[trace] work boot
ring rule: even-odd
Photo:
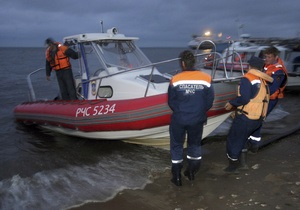
[[[247,151],[248,153],[247,149],[243,149],[239,159],[239,164],[240,164],[238,168],[238,169],[243,170],[248,170],[249,168],[247,164]]]
[[[176,164],[172,164],[172,170],[171,168],[172,173],[172,177],[171,182],[175,184],[177,186],[182,186],[181,175],[182,163],[178,163]]]
[[[259,149],[260,141],[258,141],[252,140],[249,136],[248,140],[249,140],[247,143],[248,152],[249,150],[250,152],[255,154],[257,153]]]
[[[192,160],[188,159],[188,166],[186,170],[185,169],[184,174],[190,181],[194,180],[194,178],[195,174],[199,171],[201,163],[201,161],[199,160]]]
[[[232,173],[239,173],[238,169],[239,163],[239,161],[235,160],[237,161],[234,161],[230,159],[229,160],[229,164],[224,170],[225,172]]]
[[[258,144],[251,144],[249,148],[249,151],[255,154],[258,152],[259,146]]]

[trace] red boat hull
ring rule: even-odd
[[[66,101],[49,101],[27,102],[20,104],[14,110],[16,121],[32,124],[57,126],[86,132],[99,131],[140,130],[168,125],[170,122],[171,111],[167,103],[167,94],[161,94],[161,95],[146,97],[137,99],[109,101],[107,100],[94,100],[90,101],[86,100]],[[215,105],[209,113],[209,116],[219,115],[225,113],[224,109],[218,109],[216,101]]]
[[[137,99],[112,101],[102,100],[94,100],[90,101],[86,100],[66,101],[49,101],[29,102],[23,103],[17,106],[14,111],[16,120],[20,122],[45,125],[45,124],[57,126],[84,131],[86,132],[95,131],[131,130],[141,130],[147,128],[157,127],[169,124],[171,111],[167,104],[167,94],[162,94],[162,95],[146,97]]]

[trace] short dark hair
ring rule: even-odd
[[[54,44],[55,43],[54,39],[49,37],[49,38],[46,39],[45,42],[46,45]]]
[[[185,68],[189,70],[193,70],[194,66],[196,61],[193,53],[189,50],[184,50],[186,51],[181,52],[179,56],[180,60],[180,64],[181,66],[183,61],[185,65]]]
[[[264,50],[264,54],[273,54],[274,56],[278,56],[279,55],[279,51],[276,47],[272,46],[269,47]]]
[[[264,66],[264,60],[258,57],[252,56],[248,62],[250,66],[258,70],[262,70]]]

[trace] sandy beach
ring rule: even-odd
[[[95,209],[100,210],[133,210],[131,209],[148,210],[160,209],[169,210],[205,210],[209,209],[213,210],[220,209],[293,209],[300,209],[300,142],[298,93],[287,103],[280,103],[285,109],[287,105],[290,113],[297,113],[288,116],[281,120],[264,125],[263,145],[255,155],[249,152],[248,157],[249,170],[241,171],[236,175],[224,173],[223,169],[227,166],[226,151],[226,136],[211,137],[209,141],[205,141],[202,147],[203,153],[202,166],[194,181],[189,181],[185,176],[182,181],[184,186],[178,187],[170,182],[171,174],[170,168],[166,169],[163,173],[153,175],[153,183],[149,184],[142,190],[124,190],[111,200],[101,203],[87,203],[72,210],[91,210]],[[291,130],[295,130],[292,134],[288,133],[286,129],[281,129],[283,124]],[[269,139],[280,137],[279,140],[269,144]]]
[[[255,154],[248,154],[248,160],[249,170],[241,171],[238,175],[227,174],[222,170],[227,166],[227,161],[224,155],[225,141],[216,141],[203,145],[204,155],[201,169],[193,181],[183,178],[183,187],[177,187],[170,182],[171,171],[167,170],[162,174],[158,174],[154,179],[153,183],[148,185],[142,190],[126,190],[120,193],[113,199],[104,203],[89,203],[73,209],[88,210],[94,209],[127,210],[138,209],[151,210],[155,209],[186,210],[227,209],[300,209],[300,160],[299,156],[300,148],[300,131],[294,134],[262,148]]]

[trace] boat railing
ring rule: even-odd
[[[149,78],[147,82],[147,85],[144,96],[146,97],[149,89],[150,84],[151,86],[152,77],[154,73],[154,71],[158,65],[167,63],[172,62],[178,60],[178,58],[174,59],[171,59],[142,66],[121,71],[111,74],[104,76],[93,77],[93,78],[79,82],[79,83],[76,85],[81,86],[88,83],[99,80],[99,88],[103,79],[116,76],[122,74],[143,69],[151,68],[151,72],[149,76]],[[29,90],[29,101],[36,101],[37,99],[32,80],[32,76],[35,75],[41,71],[45,71],[45,68],[39,68],[28,74],[27,78],[27,82]],[[163,73],[164,77],[171,78],[173,74],[167,73]],[[84,100],[85,99],[83,95],[79,93],[78,94],[79,98],[80,98]]]
[[[36,101],[36,97],[32,82],[31,77],[35,74],[36,74],[41,71],[46,69],[44,68],[40,68],[28,74],[27,79],[28,86],[29,90],[29,101]]]
[[[198,45],[196,48],[195,53],[193,54],[198,55],[199,55],[198,51],[200,50],[203,45],[208,44],[213,46],[212,49],[211,53],[212,51],[213,53],[216,52],[216,45],[213,41],[209,40],[202,40]]]
[[[196,54],[195,52],[195,57],[202,57],[211,54],[215,54],[214,58],[212,70],[212,74],[211,75],[214,81],[231,80],[240,78],[240,76],[233,76],[233,69],[231,68],[229,72],[228,70],[225,64],[225,59],[222,55],[221,53],[216,52],[216,46],[214,42],[210,40],[203,40],[199,45],[197,49],[203,44],[207,42],[211,43],[214,47],[214,51],[209,53],[202,53]],[[142,69],[146,69],[150,67],[151,67],[151,72],[148,81],[147,88],[150,85],[154,71],[156,67],[163,64],[170,63],[175,61],[179,61],[179,58],[173,58],[175,59],[170,59],[158,62],[153,63],[146,65],[133,68],[111,74],[104,76],[93,78],[94,79],[84,81],[83,83],[88,83],[92,81],[99,80],[101,80],[105,78],[111,77],[133,71],[136,71]],[[216,72],[216,71],[220,70],[223,71],[225,76],[223,79],[217,78],[215,78]],[[167,77],[171,78],[174,74],[178,72],[179,71],[174,71],[173,74],[169,72],[163,74]],[[218,68],[218,63],[222,63],[223,68]],[[235,54],[241,59],[240,55],[236,52],[232,53]],[[242,69],[241,68],[241,72],[242,76],[244,74],[244,70]],[[200,62],[198,58],[198,63],[207,63],[202,61],[201,60]],[[227,73],[230,72],[230,77]],[[240,63],[242,67],[242,62],[240,62]]]
[[[148,94],[149,89],[151,84],[153,85],[152,79],[155,72],[158,66],[163,65],[174,62],[179,61],[179,58],[173,58],[175,59],[170,59],[158,62],[153,63],[146,65],[117,72],[108,75],[102,76],[97,76],[90,79],[78,82],[77,85],[82,87],[84,84],[99,80],[98,88],[100,87],[103,79],[135,71],[138,71],[142,69],[147,69],[152,68],[147,79],[147,83],[144,95],[145,98]],[[212,77],[212,82],[218,82],[229,81],[239,79],[241,75],[234,76],[232,70],[230,74],[227,72],[225,63],[222,69],[218,69],[216,64],[213,69],[208,69]],[[36,101],[36,94],[33,87],[31,76],[41,71],[46,69],[44,68],[40,68],[30,73],[27,77],[27,81],[29,89],[29,97],[30,101]],[[166,72],[158,71],[165,77],[169,79],[181,70],[176,69],[172,71]],[[209,53],[196,54],[195,56],[197,59],[198,63],[197,65],[201,66],[205,69],[206,68],[202,66],[206,63],[197,58],[200,58],[208,55]],[[215,55],[215,61],[217,64],[219,60],[224,60],[221,54],[217,52],[213,52]],[[85,100],[84,96],[79,93],[78,95],[80,99]],[[223,75],[220,77],[221,73]]]
[[[94,81],[99,80],[99,88],[101,85],[101,83],[103,79],[130,72],[135,71],[137,71],[143,69],[151,68],[151,71],[148,78],[146,88],[144,95],[144,97],[146,97],[148,93],[149,88],[152,83],[152,78],[155,70],[158,66],[169,63],[177,61],[179,61],[179,58],[173,58],[175,59],[171,59],[153,63],[146,65],[134,68],[128,69],[124,71],[117,72],[109,75],[95,77],[89,80],[86,80],[81,83],[82,84],[88,83]],[[218,82],[236,80],[241,78],[243,74],[239,74],[236,76],[234,76],[232,68],[230,71],[230,75],[229,75],[224,62],[223,63],[223,68],[221,69],[217,69],[217,65],[215,65],[213,69],[210,69],[213,82]],[[213,52],[216,56],[215,62],[219,64],[219,60],[225,61],[221,54],[217,52]],[[167,78],[171,79],[171,77],[175,74],[179,72],[175,70],[176,71],[163,73],[163,75]],[[216,72],[222,72],[224,76],[221,77],[223,78],[217,78],[216,76]],[[209,54],[210,53],[201,53],[203,54],[198,54],[194,56],[196,57],[202,57]],[[202,62],[198,61],[200,62],[198,63],[204,63]]]
[[[81,84],[82,85],[90,82],[99,80],[99,85],[98,85],[100,88],[102,80],[106,78],[113,77],[118,75],[127,73],[140,70],[143,69],[147,69],[151,68],[151,71],[149,75],[149,79],[147,81],[146,89],[144,95],[144,97],[146,97],[148,93],[149,88],[152,83],[152,78],[155,70],[157,66],[168,63],[172,62],[177,61],[180,59],[178,58],[174,58],[176,59],[171,59],[153,63],[141,66],[128,69],[111,74],[108,75],[95,77],[89,80],[82,81]],[[163,73],[164,76],[168,78],[170,78],[174,75],[170,73]]]
[[[216,52],[208,52],[210,53],[199,54],[195,55],[201,57],[205,57],[207,58],[208,56],[212,57],[212,60],[208,61],[204,61],[198,65],[203,68],[208,68],[211,70],[211,74],[213,81],[213,82],[228,81],[237,79],[241,78],[244,74],[244,73],[243,69],[237,72],[232,68],[228,69],[225,63],[225,59],[220,53]],[[222,72],[222,77],[219,76]]]
[[[234,71],[233,65],[232,64],[229,70],[228,70],[227,66],[227,62],[228,58],[231,58],[233,63],[233,57],[237,56],[238,57],[240,62],[238,63],[241,69],[241,74],[244,75],[244,70],[241,56],[238,52],[233,50],[231,54],[228,54],[224,57],[221,53],[217,52],[217,48],[215,43],[211,40],[204,40],[200,42],[196,48],[195,52],[195,56],[201,56],[206,55],[206,59],[209,55],[212,59],[211,60],[203,61],[204,65],[212,64],[210,68],[214,71],[212,73],[212,77],[215,81],[219,81],[233,79]],[[212,46],[211,51],[212,52],[206,53],[198,54],[198,51],[208,45]],[[218,69],[223,69],[225,77],[221,79],[219,78],[215,78],[215,74]],[[230,75],[229,77],[227,72],[229,72],[231,76]],[[204,46],[204,47],[201,46],[205,45]]]
[[[224,58],[225,62],[225,66],[227,66],[228,62],[228,58],[230,58],[231,59],[230,64],[233,64],[229,66],[232,71],[235,70],[234,65],[235,63],[238,67],[239,65],[240,70],[244,75],[244,69],[243,65],[244,63],[241,56],[239,52],[238,52],[233,49],[232,51],[233,52],[229,54],[229,52]],[[234,58],[238,58],[236,62],[234,59]]]

